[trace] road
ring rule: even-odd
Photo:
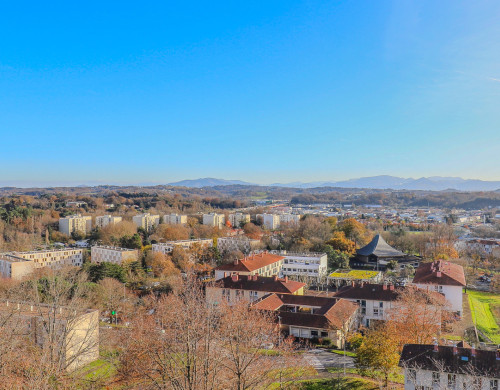
[[[343,368],[345,363],[346,368],[354,368],[355,366],[353,357],[339,355],[339,354],[332,353],[319,349],[314,349],[309,351],[304,354],[304,359],[314,368],[318,371],[326,371],[327,368],[336,367]]]

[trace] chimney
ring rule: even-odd
[[[284,279],[285,283],[288,283],[288,276],[285,276]]]
[[[395,287],[393,284],[390,284],[389,286],[389,290],[392,291],[394,291]]]
[[[234,273],[231,277],[233,282],[234,282],[238,281],[239,277],[237,273],[235,275]]]
[[[224,272],[224,278],[228,277],[227,276],[227,272]]]
[[[439,270],[436,274],[436,275],[439,279],[442,275],[442,274]]]
[[[355,281],[352,281],[351,283],[352,287],[355,287],[355,283],[356,285]]]
[[[273,277],[274,282],[275,281],[279,280],[278,279],[278,278],[275,274]]]
[[[234,265],[238,265],[239,262],[237,258],[234,262]]]
[[[457,355],[458,353],[458,349],[456,345],[456,342],[453,346],[453,355]]]
[[[472,344],[471,351],[471,355],[472,357],[476,357],[476,353],[475,344]]]
[[[438,344],[436,340],[434,341],[433,352],[436,352],[437,354],[438,350]]]
[[[388,287],[386,282],[385,284],[384,282],[383,286],[383,290],[387,290],[387,286]]]

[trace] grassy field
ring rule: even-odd
[[[468,293],[469,302],[473,320],[479,330],[486,334],[494,343],[500,343],[500,295],[476,291],[469,290]]]
[[[318,379],[290,382],[286,383],[285,388],[291,388],[303,390],[329,390],[333,389],[342,390],[378,390],[379,386],[371,381],[360,378],[345,377],[347,378],[323,379]],[[271,386],[269,390],[276,390],[280,388],[278,383],[276,386]]]

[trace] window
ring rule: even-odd
[[[439,386],[440,382],[440,373],[438,372],[432,372],[432,384],[435,385],[433,384],[438,384]]]
[[[311,337],[317,337],[318,335],[318,331],[314,330],[311,330]]]
[[[374,316],[378,316],[379,314],[379,308],[375,307],[373,309],[373,314]]]
[[[321,331],[321,337],[328,337],[328,332],[324,331]]]
[[[450,387],[454,387],[456,384],[456,375],[454,374],[448,374],[448,386]]]
[[[490,381],[490,390],[499,390],[498,381],[499,383],[498,379],[493,379],[491,380]]]
[[[408,369],[407,378],[407,383],[415,383],[416,379],[416,370],[414,369]]]

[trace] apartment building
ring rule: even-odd
[[[315,338],[326,337],[330,338],[337,348],[342,348],[344,343],[343,335],[357,327],[357,319],[358,305],[343,299],[304,295],[282,294],[271,293],[263,297],[251,305],[254,309],[273,312],[277,313],[276,319],[282,331],[295,337],[305,338],[310,339]]]
[[[133,222],[138,228],[142,228],[146,231],[149,232],[151,231],[159,224],[160,220],[160,216],[158,215],[152,215],[149,213],[145,213],[143,214],[137,215],[132,218]]]
[[[374,322],[381,321],[386,321],[390,314],[390,310],[394,308],[395,303],[399,298],[402,293],[411,288],[416,288],[413,286],[402,287],[400,286],[396,287],[391,284],[384,284],[356,283],[352,282],[352,284],[341,288],[335,295],[335,297],[345,299],[357,303],[360,307],[360,317],[362,326],[370,327]],[[443,296],[436,292],[430,292],[434,300],[442,305],[445,301]]]
[[[95,223],[96,227],[101,228],[106,227],[104,226],[112,225],[116,224],[122,221],[122,217],[109,215],[105,215],[103,216],[97,216],[95,219]]]
[[[72,371],[99,359],[99,310],[84,310],[78,311],[73,308],[60,307],[56,308],[38,303],[21,303],[2,301],[0,305],[0,315],[4,320],[6,325],[12,320],[18,333],[30,338],[35,344],[41,347],[46,346],[48,342],[53,344],[54,352],[57,356],[61,356],[59,363],[64,370]],[[50,327],[45,324],[51,323]]]
[[[275,214],[258,214],[256,219],[261,219],[262,221],[262,225],[265,227],[270,230],[274,230],[279,228],[280,222],[280,216]]]
[[[240,228],[241,227],[245,224],[250,222],[250,214],[239,213],[235,213],[233,214],[229,214],[229,221],[232,227],[236,228]]]
[[[59,219],[59,231],[69,236],[74,232],[77,233],[86,234],[90,232],[92,228],[92,216],[83,216],[79,214],[69,216]]]
[[[221,265],[215,268],[215,279],[219,280],[225,277],[224,275],[228,275],[236,273],[243,275],[278,276],[280,276],[282,267],[283,265],[284,257],[279,255],[269,253],[266,251],[258,254],[254,254],[247,256],[242,259],[236,260],[231,263]]]
[[[260,246],[261,242],[260,240],[251,239],[245,236],[236,236],[232,237],[222,237],[217,239],[217,247],[220,253],[226,253],[239,251],[243,253],[243,254],[247,254],[255,250]]]
[[[98,263],[107,262],[120,265],[138,260],[138,251],[132,249],[116,247],[108,246],[92,246],[91,251],[91,263]]]
[[[327,275],[327,257],[326,253],[287,253],[285,250],[280,252],[271,252],[276,253],[284,257],[282,272],[284,276],[320,278]]]
[[[288,280],[288,277],[281,279],[276,276],[270,277],[264,277],[256,275],[240,275],[236,273],[229,276],[227,275],[211,285],[206,287],[206,299],[208,303],[214,304],[218,304],[225,301],[231,303],[242,299],[253,302],[261,298],[270,293],[303,295],[305,284],[300,282]]]
[[[163,223],[167,224],[178,225],[183,225],[187,224],[187,215],[171,214],[167,214],[163,216]]]
[[[211,213],[209,214],[203,214],[203,225],[206,225],[221,228],[224,226],[225,222],[225,218],[224,214]]]
[[[403,348],[398,366],[404,368],[404,390],[413,390],[454,389],[486,390],[500,390],[500,350],[483,350],[453,346],[447,346],[427,344],[406,344]]]
[[[416,270],[413,280],[413,284],[422,289],[429,289],[443,294],[451,306],[451,310],[461,316],[463,308],[463,295],[462,290],[466,283],[463,267],[457,264],[442,260],[425,263],[421,263]]]
[[[83,249],[71,248],[64,249],[21,252],[12,252],[0,254],[0,272],[3,277],[8,278],[19,279],[28,275],[36,269],[46,267],[56,268],[64,266],[82,266],[83,262]]]
[[[300,220],[301,216],[302,215],[295,214],[291,214],[285,213],[287,214],[280,214],[279,217],[279,223],[282,224],[298,224]]]
[[[160,243],[152,244],[152,252],[160,252],[164,254],[170,254],[176,246],[183,249],[188,250],[194,246],[203,247],[205,248],[213,246],[213,239],[190,239],[192,240],[187,240],[169,241],[164,243]]]

